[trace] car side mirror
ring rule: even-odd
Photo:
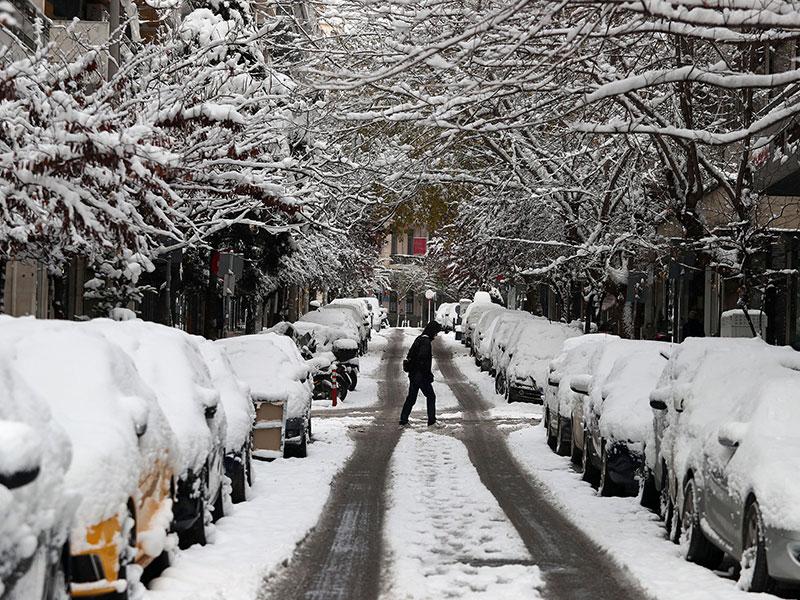
[[[684,399],[681,395],[680,397],[675,397],[673,402],[673,406],[674,410],[678,413],[683,412],[685,407],[685,403]]]
[[[592,384],[593,376],[585,374],[583,375],[577,375],[570,378],[570,389],[574,392],[579,394],[588,395]]]
[[[20,422],[0,421],[0,448],[7,448],[11,450],[10,454],[11,458],[0,461],[0,485],[10,489],[18,488],[31,483],[37,478],[40,472],[42,459],[42,440],[36,431],[26,424]]]
[[[7,474],[5,473],[0,473],[0,486],[4,486],[9,489],[19,488],[29,484],[37,478],[40,472],[40,467],[38,465],[32,468],[18,470]]]
[[[208,421],[214,418],[217,412],[217,405],[212,405],[214,406],[206,406],[205,409],[205,417]]]
[[[746,433],[747,429],[747,424],[739,422],[730,422],[723,425],[719,428],[717,437],[719,444],[727,448],[737,448],[740,444]]]
[[[660,399],[650,399],[649,403],[651,408],[660,411],[664,411],[668,408],[666,402]]]
[[[135,432],[137,437],[141,438],[147,431],[148,425],[146,421],[142,421],[135,424]]]

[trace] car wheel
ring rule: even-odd
[[[585,443],[581,458],[582,480],[589,483],[593,486],[597,486],[598,475],[596,469],[591,461],[592,445],[591,438],[588,437],[588,432],[584,431]]]
[[[307,434],[304,430],[301,440],[300,444],[295,447],[294,451],[294,455],[299,458],[307,458],[307,444],[308,440],[307,438]]]
[[[546,429],[547,435],[547,443],[551,450],[555,451],[556,443],[556,437],[552,432],[551,423],[551,419],[549,409],[545,411],[545,417],[544,424]]]
[[[179,549],[185,549],[195,544],[206,545],[205,520],[205,482],[203,481],[199,490],[198,509],[200,513],[191,526],[187,529],[179,533]]]
[[[131,502],[129,502],[126,516],[126,520],[122,527],[121,538],[125,540],[125,544],[121,549],[118,558],[118,566],[117,581],[127,581],[127,567],[135,562],[136,554],[137,534],[136,529],[135,512]],[[129,596],[129,585],[126,586],[125,590],[114,595],[114,600],[128,600]]]
[[[242,452],[237,456],[235,469],[231,481],[231,501],[234,503],[239,503],[246,500],[247,475],[246,458],[246,451],[242,449]]]
[[[609,470],[607,449],[605,441],[603,441],[601,451],[601,466],[599,476],[599,482],[598,486],[601,496],[608,497],[621,495],[619,488],[611,479]]]
[[[216,523],[218,521],[224,516],[224,508],[223,487],[221,484],[213,505],[212,512],[212,522]]]
[[[653,473],[650,469],[645,469],[645,476],[643,477],[643,481],[641,494],[640,505],[653,511],[658,512],[660,502],[659,501],[659,495],[655,483],[655,477]]]
[[[571,453],[571,435],[569,440],[565,439],[565,433],[562,427],[563,420],[559,416],[558,421],[556,437],[556,453],[561,456],[569,456]]]
[[[774,588],[774,582],[769,575],[763,525],[760,509],[757,502],[753,500],[746,510],[743,537],[743,552],[741,560],[741,573],[739,581],[740,587],[750,592],[762,593],[771,592]]]
[[[248,487],[253,485],[252,458],[252,449],[251,451],[252,443],[252,439],[248,444],[246,451],[246,458],[245,462],[246,468],[246,478]]]
[[[713,569],[719,566],[724,554],[710,542],[703,532],[700,525],[700,516],[697,505],[697,485],[693,478],[689,478],[684,488],[683,502],[680,521],[682,525],[682,539],[688,541],[685,558],[689,561]]]
[[[69,542],[67,541],[62,548],[58,558],[48,569],[43,596],[43,600],[67,600],[70,596],[69,574],[70,550]]]
[[[586,437],[584,437],[584,448],[582,451],[574,442],[571,446],[570,456],[571,462],[575,465],[582,465],[583,455],[586,450]]]

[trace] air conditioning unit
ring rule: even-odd
[[[743,338],[749,338],[753,337],[752,330],[742,309],[734,309],[723,312],[721,316],[720,331],[720,337]],[[761,310],[749,310],[748,313],[758,335],[763,338],[766,336],[767,322],[767,316]]]

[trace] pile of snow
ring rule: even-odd
[[[238,377],[248,385],[255,400],[266,401],[287,401],[287,418],[305,416],[310,408],[312,386],[308,365],[291,339],[271,333],[222,339],[216,341],[225,351]]]
[[[225,411],[220,406],[211,420],[206,419],[206,408],[218,407],[220,395],[213,383],[196,338],[176,329],[149,322],[137,321],[114,322],[106,319],[95,319],[84,325],[119,345],[134,361],[140,375],[152,388],[178,442],[181,467],[176,474],[183,476],[190,470],[196,473],[201,472],[208,459],[223,448],[226,434]]]
[[[668,403],[667,424],[662,441],[664,456],[679,481],[691,469],[702,478],[713,468],[726,476],[729,490],[742,505],[751,491],[757,497],[765,524],[787,530],[800,530],[800,480],[796,477],[800,462],[800,356],[791,348],[769,346],[760,339],[726,339],[690,338],[675,348],[652,396]],[[721,433],[736,436],[739,445],[733,454],[718,441]],[[682,413],[675,410],[675,406],[682,407]]]
[[[227,425],[225,447],[228,452],[234,452],[244,447],[249,442],[255,417],[255,409],[248,386],[238,378],[227,356],[221,347],[213,342],[202,338],[198,338],[199,348],[207,365],[213,382],[220,395],[220,399],[224,409]]]
[[[551,360],[560,353],[566,340],[580,335],[580,331],[574,327],[562,323],[552,322],[542,317],[533,317],[521,324],[517,330],[517,341],[509,343],[509,349],[514,354],[510,357],[506,371],[508,381],[524,380],[531,376],[535,383],[541,387],[545,386],[547,382],[548,368]]]
[[[87,325],[62,321],[39,321],[32,319],[5,319],[0,322],[0,347],[4,348],[7,364],[49,407],[56,422],[65,429],[73,449],[73,456],[65,480],[67,490],[80,498],[72,535],[72,551],[87,550],[86,528],[124,513],[129,498],[136,497],[139,482],[158,462],[174,466],[176,442],[152,391],[144,382],[129,355]],[[68,455],[68,444],[62,442],[56,452]],[[108,321],[117,327],[123,325]]]

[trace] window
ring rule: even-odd
[[[414,314],[414,292],[408,292],[406,296],[406,306],[405,311],[408,316]]]

